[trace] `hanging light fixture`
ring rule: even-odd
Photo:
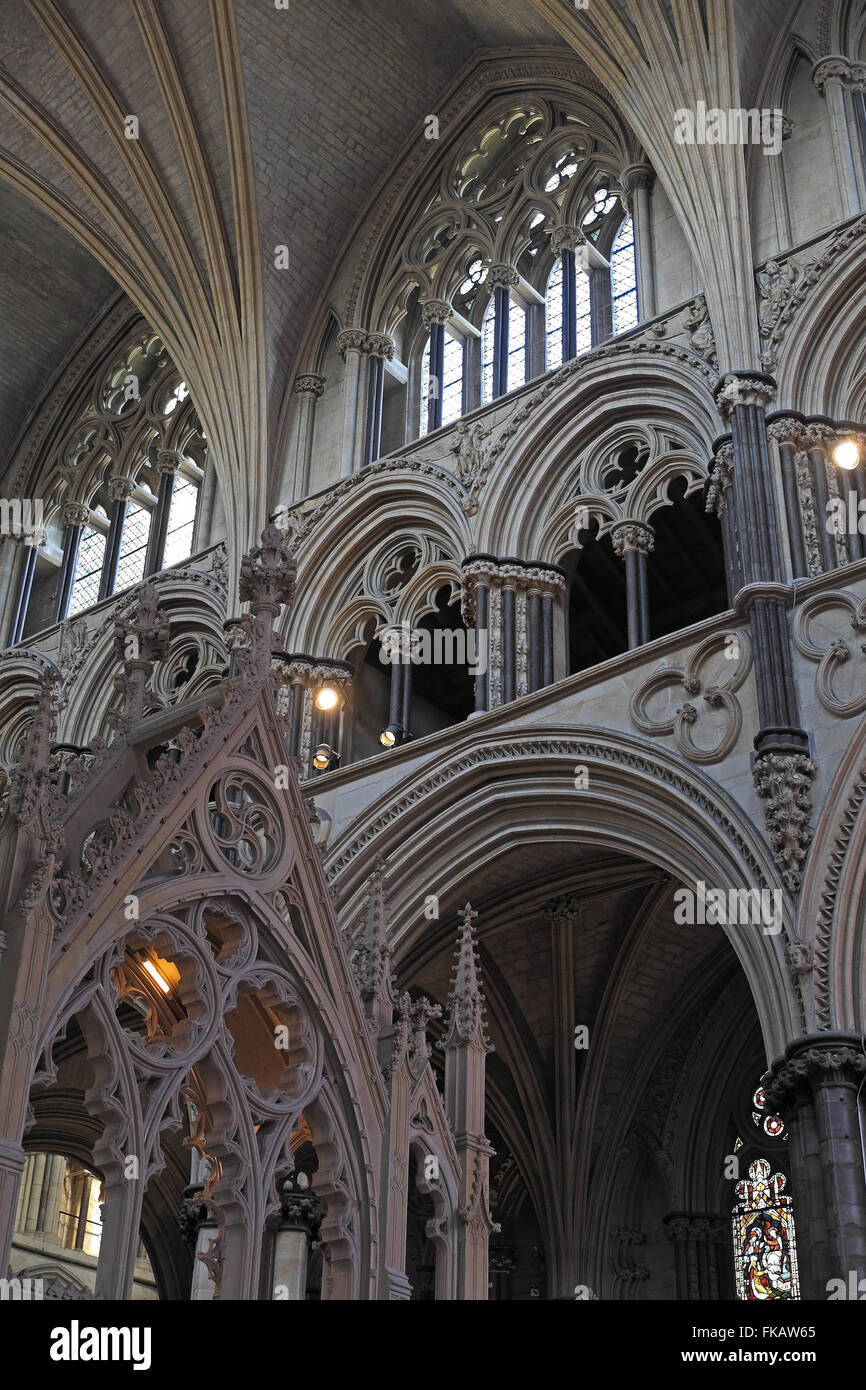
[[[313,765],[316,769],[322,771],[334,766],[338,763],[339,759],[337,752],[329,744],[321,743],[316,748],[312,759]]]

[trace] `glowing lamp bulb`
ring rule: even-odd
[[[332,749],[327,744],[320,744],[315,750],[313,758],[313,766],[318,770],[323,770],[327,769],[334,754]]]
[[[325,685],[318,689],[315,696],[315,704],[318,709],[326,712],[334,709],[339,703],[339,693],[333,686]]]
[[[859,460],[859,451],[854,441],[850,439],[844,439],[837,444],[833,451],[833,459],[837,466],[846,470],[852,470],[858,466]]]
[[[382,745],[388,748],[393,747],[396,741],[396,732],[390,727],[382,731],[380,735],[380,741]]]

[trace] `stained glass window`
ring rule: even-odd
[[[182,561],[191,554],[198,493],[198,487],[194,482],[179,474],[175,478],[172,494],[162,566],[167,567]]]
[[[526,383],[526,314],[522,305],[512,298],[509,303],[509,322],[507,388],[510,393]]]
[[[769,1138],[787,1139],[787,1132],[783,1119],[778,1115],[767,1112],[766,1100],[763,1088],[759,1086],[752,1095],[752,1118],[754,1122]]]
[[[115,585],[115,592],[121,591],[137,583],[143,578],[151,518],[150,510],[133,500],[129,505],[123,528]]]
[[[95,604],[98,600],[99,589],[106,544],[106,533],[89,525],[84,528],[80,543],[75,573],[67,616],[72,616]]]
[[[613,310],[613,333],[618,334],[636,326],[638,319],[634,234],[632,218],[628,215],[622,222],[612,247],[610,262],[611,266],[611,287]]]
[[[563,265],[561,257],[557,257],[547,281],[545,301],[545,364],[547,371],[562,366],[563,293]]]
[[[493,398],[493,378],[495,327],[495,295],[491,295],[482,323],[482,404],[489,403]]]
[[[762,1301],[799,1298],[799,1284],[792,1198],[783,1194],[787,1178],[780,1172],[773,1173],[769,1160],[758,1158],[749,1166],[747,1179],[736,1184],[737,1202],[734,1206],[732,1220],[737,1298],[746,1301]]]

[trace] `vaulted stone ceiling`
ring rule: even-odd
[[[594,65],[616,96],[623,83],[648,129],[661,121],[633,68],[621,75],[623,22],[647,24],[640,43],[652,45],[651,7],[628,0],[594,0],[590,30],[582,12],[545,0],[332,0],[325,6],[291,0],[286,9],[253,0],[4,0],[0,108],[0,242],[15,245],[0,286],[0,366],[3,439],[7,446],[74,341],[114,292],[106,267],[163,337],[186,374],[212,445],[226,500],[229,535],[237,552],[254,539],[274,498],[268,494],[275,426],[299,342],[323,295],[355,219],[388,171],[462,68],[495,46],[573,47]],[[728,268],[716,254],[717,228],[705,226],[691,194],[681,213],[698,244],[714,245],[707,292],[718,299],[752,274],[745,242]],[[789,0],[735,0],[754,74],[790,8]],[[729,365],[748,365],[749,334],[733,332]],[[138,118],[140,139],[124,139],[125,116]],[[274,247],[288,246],[289,269],[274,267]],[[730,189],[741,188],[732,165],[724,175]],[[720,25],[723,0],[706,0]],[[42,212],[29,212],[22,194],[35,198]],[[713,59],[724,83],[721,49]]]

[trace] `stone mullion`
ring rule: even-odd
[[[109,489],[113,504],[98,595],[98,602],[114,593],[119,561],[123,530],[130,501],[135,489],[134,483],[130,478],[116,477],[109,480]]]
[[[576,325],[576,274],[575,253],[573,249],[567,247],[562,250],[561,258],[562,266],[563,314],[562,331],[562,342],[563,362],[570,360],[576,356],[577,350]]]
[[[509,313],[510,309],[510,288],[519,282],[519,276],[516,270],[506,264],[498,263],[489,268],[486,282],[491,289],[495,297],[493,381],[493,397],[496,398],[508,392]]]
[[[624,561],[626,578],[628,638],[630,650],[642,646],[649,640],[650,627],[647,557],[654,544],[652,528],[641,523],[623,522],[612,528],[611,536],[615,552]]]
[[[55,611],[55,621],[62,622],[67,616],[72,593],[83,531],[89,521],[89,509],[84,505],[66,504],[63,509],[63,516],[66,527],[64,538],[62,565]]]
[[[159,450],[157,457],[157,466],[160,477],[156,506],[150,528],[145,568],[145,575],[150,575],[158,572],[162,568],[175,480],[180,463],[181,456],[177,451],[167,450]]]

